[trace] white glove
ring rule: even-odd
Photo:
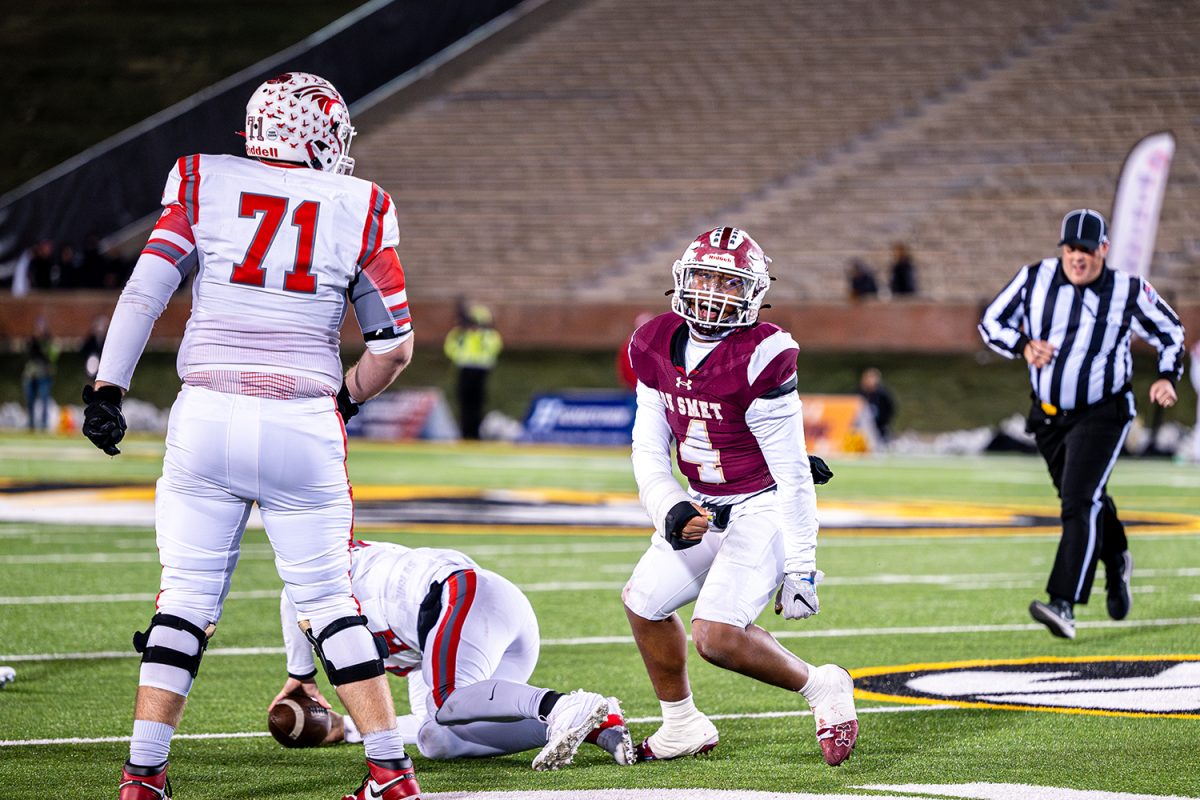
[[[785,619],[805,619],[819,613],[820,605],[815,588],[825,576],[820,569],[805,573],[786,573],[775,600],[775,614],[782,614]]]

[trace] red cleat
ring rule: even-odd
[[[369,772],[363,783],[355,793],[343,796],[343,800],[420,800],[420,788],[416,779],[411,759],[406,756],[399,759],[375,761],[367,758]]]
[[[837,766],[849,758],[855,746],[858,733],[858,723],[855,719],[829,727],[818,729],[817,736],[826,763],[832,766]]]
[[[171,797],[171,785],[166,775],[167,761],[156,767],[139,767],[126,762],[122,771],[121,782],[119,786],[119,800],[160,800]]]
[[[858,734],[858,723],[853,698],[854,687],[852,677],[843,669],[835,665],[824,665],[815,669],[827,671],[831,689],[821,700],[813,704],[813,713],[816,723],[817,737],[825,762],[831,766],[838,766],[849,758],[855,746]]]

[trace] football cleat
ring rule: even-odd
[[[630,766],[636,761],[635,751],[629,731],[617,698],[608,696],[609,713],[606,720],[587,734],[584,741],[600,747],[610,754],[616,763],[623,766]]]
[[[815,669],[827,672],[826,678],[829,688],[822,699],[813,704],[812,709],[816,725],[816,736],[826,763],[832,766],[838,766],[849,758],[856,744],[858,733],[858,725],[853,696],[853,680],[847,671],[835,665],[824,665]]]
[[[420,788],[416,779],[411,759],[405,756],[398,759],[388,760],[377,760],[367,759],[369,772],[362,784],[355,793],[344,796],[342,800],[420,800]]]
[[[119,800],[161,800],[172,796],[171,786],[166,774],[167,762],[154,767],[142,767],[126,762],[123,768],[119,790]]]
[[[15,671],[12,667],[4,666],[0,666],[0,688],[3,688],[15,680]]]
[[[667,760],[691,755],[696,756],[705,754],[715,748],[719,742],[718,732],[714,724],[702,713],[698,712],[686,723],[673,725],[669,730],[666,724],[639,744],[636,749],[636,761]]]
[[[588,734],[608,719],[610,711],[608,700],[599,694],[577,690],[560,698],[545,719],[548,726],[546,745],[532,761],[533,770],[543,771],[558,769],[570,763],[580,745]]]

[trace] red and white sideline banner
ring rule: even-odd
[[[1107,260],[1115,269],[1144,278],[1149,275],[1161,209],[1171,163],[1175,149],[1175,138],[1168,130],[1146,136],[1137,143],[1126,157],[1118,183],[1111,218],[1111,245]]]
[[[379,440],[455,440],[459,438],[457,426],[453,419],[443,392],[436,388],[415,388],[386,392],[363,405],[359,412],[346,426],[348,435]]]

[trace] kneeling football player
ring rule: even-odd
[[[403,740],[416,743],[420,753],[431,760],[501,755],[541,748],[531,765],[537,770],[552,770],[569,764],[582,742],[589,741],[608,751],[619,765],[635,761],[632,743],[617,698],[580,690],[565,694],[527,684],[540,652],[538,621],[525,595],[506,578],[480,567],[464,554],[450,549],[410,548],[391,543],[356,541],[352,548],[351,582],[367,624],[380,646],[388,672],[408,678],[412,713],[396,719]],[[312,644],[298,625],[298,615],[285,590],[280,605],[289,677],[269,708],[300,691],[329,709],[317,686]],[[331,713],[332,730],[325,743],[363,741],[350,718]]]

